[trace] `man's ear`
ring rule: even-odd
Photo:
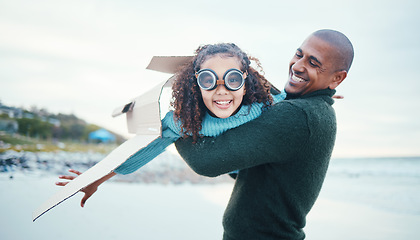
[[[335,89],[347,76],[347,71],[345,70],[341,70],[343,71],[338,71],[335,73],[334,74],[333,81],[330,83],[329,88],[331,89]]]

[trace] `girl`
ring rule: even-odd
[[[222,43],[211,45],[205,45],[198,48],[192,61],[183,67],[176,75],[172,91],[173,101],[171,105],[174,110],[169,112],[162,121],[162,138],[157,139],[139,151],[108,175],[90,185],[82,191],[86,194],[81,201],[82,208],[86,201],[97,189],[99,185],[117,174],[129,174],[143,166],[165,150],[165,148],[181,137],[192,137],[194,142],[201,136],[217,136],[225,131],[257,118],[263,110],[275,102],[285,99],[285,94],[271,95],[269,90],[274,87],[256,70],[250,66],[252,59],[261,68],[258,59],[249,57],[233,43]],[[58,178],[72,180],[74,176],[62,176]],[[81,173],[71,168],[70,172],[80,175]],[[56,185],[63,186],[68,182],[57,182]]]

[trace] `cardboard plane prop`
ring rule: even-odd
[[[115,117],[125,113],[127,120],[128,132],[136,135],[125,142],[115,149],[102,160],[79,176],[60,189],[57,193],[44,202],[38,209],[33,212],[32,220],[34,221],[47,212],[62,202],[78,193],[82,189],[105,176],[122,164],[131,156],[143,148],[147,146],[153,141],[161,136],[160,96],[164,87],[172,86],[172,82],[174,75],[167,80],[163,81],[147,92],[136,98],[129,103],[114,110],[111,116]],[[191,60],[192,56],[174,56],[170,57],[154,56],[146,69],[155,70],[161,72],[174,74],[180,66]]]

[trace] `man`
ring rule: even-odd
[[[239,169],[234,188],[223,218],[224,233],[223,240],[234,239],[305,239],[303,229],[306,223],[306,216],[317,199],[324,180],[335,141],[336,131],[336,117],[332,106],[335,89],[346,77],[353,59],[353,48],[351,43],[343,33],[331,30],[321,30],[313,33],[305,40],[292,59],[289,68],[289,79],[285,86],[287,98],[266,111],[257,119],[231,130],[215,138],[203,138],[193,145],[191,138],[181,139],[176,142],[176,148],[191,168],[199,174],[213,177]]]

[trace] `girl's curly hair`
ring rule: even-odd
[[[266,78],[250,65],[252,60],[256,63],[258,68],[262,71],[261,64],[257,58],[250,57],[237,46],[232,43],[219,43],[200,46],[195,52],[194,58],[180,69],[175,75],[173,87],[171,106],[174,108],[174,118],[181,121],[182,137],[192,136],[195,143],[200,134],[202,120],[207,110],[202,98],[201,92],[196,79],[195,73],[200,70],[201,64],[210,58],[216,55],[224,57],[237,57],[241,63],[241,71],[248,73],[245,82],[245,88],[246,92],[243,98],[242,105],[250,105],[256,102],[263,103],[265,108],[272,104],[273,100],[270,94],[270,88],[273,87],[266,79]]]

